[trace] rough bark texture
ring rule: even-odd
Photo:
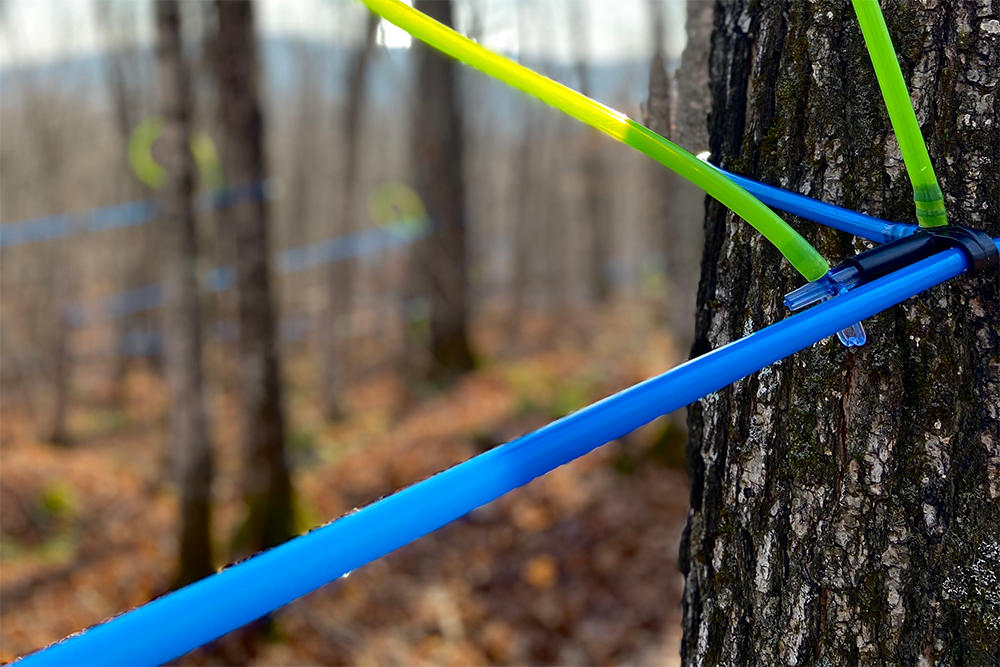
[[[342,120],[342,138],[344,146],[342,178],[339,195],[339,216],[337,234],[346,234],[355,231],[360,218],[358,190],[361,145],[366,96],[366,84],[369,67],[374,49],[378,18],[371,12],[366,20],[365,38],[352,55],[348,66],[346,106]],[[344,387],[348,384],[350,352],[348,348],[350,315],[354,294],[355,262],[348,260],[333,263],[330,268],[330,286],[326,332],[323,383],[323,406],[325,415],[329,418],[341,417],[342,413],[339,399]]]
[[[417,93],[413,132],[416,181],[434,230],[430,237],[419,244],[416,266],[418,279],[426,290],[430,304],[430,343],[431,359],[430,378],[434,381],[444,381],[473,368],[474,362],[468,339],[468,280],[466,239],[467,213],[463,163],[463,129],[456,62],[429,47],[414,43],[417,61]],[[453,26],[453,3],[449,0],[416,0],[415,7],[445,25]]]
[[[697,403],[690,411],[691,511],[680,555],[685,576],[683,660],[685,664],[999,664],[1000,646],[1000,297],[996,272],[952,281],[868,320],[869,344],[853,353],[831,338]],[[748,2],[725,0],[716,5],[711,57],[712,112],[709,120],[712,153],[727,169],[889,219],[915,222],[912,194],[852,9],[846,1]],[[987,1],[885,3],[884,10],[953,221],[1000,234],[1000,104],[1000,24],[996,8]],[[775,250],[743,222],[712,201],[708,207],[695,356],[785,317],[781,296],[801,282]],[[795,222],[834,263],[869,245],[847,235]]]
[[[195,217],[193,205],[195,164],[190,149],[191,96],[188,70],[182,54],[180,4],[171,0],[156,3],[157,57],[160,109],[164,124],[161,158],[168,177],[160,197],[163,229],[162,236],[166,256],[164,282],[166,299],[165,318],[165,346],[166,374],[171,400],[170,422],[172,443],[171,456],[180,499],[179,565],[174,584],[185,585],[214,572],[211,554],[210,517],[212,458],[208,440],[203,391],[199,291],[196,273],[197,253]]]
[[[235,237],[235,244],[242,381],[243,442],[245,461],[243,493],[249,514],[240,544],[250,552],[274,546],[293,536],[292,491],[284,444],[284,418],[279,375],[278,344],[268,265],[267,203],[261,199],[228,207],[220,215],[223,229],[228,229]],[[218,37],[215,56],[218,81],[222,164],[228,186],[237,188],[263,182],[265,175],[264,133],[258,89],[258,69],[252,4],[242,0],[218,0]]]

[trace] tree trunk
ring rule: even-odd
[[[197,250],[193,201],[195,165],[190,149],[191,95],[187,68],[182,56],[180,3],[170,0],[156,3],[157,57],[161,113],[164,123],[162,139],[162,160],[168,177],[160,196],[165,256],[166,375],[171,398],[171,452],[175,479],[180,494],[181,524],[179,567],[175,580],[176,585],[186,585],[214,572],[211,554],[210,517],[212,458],[208,440],[203,393],[199,297],[196,270]]]
[[[530,276],[531,259],[532,223],[539,222],[536,214],[538,189],[534,182],[538,175],[534,160],[538,157],[537,144],[540,138],[537,126],[537,116],[534,105],[525,103],[521,121],[523,126],[521,136],[512,161],[515,175],[515,217],[511,224],[513,243],[511,279],[511,306],[507,323],[507,339],[512,346],[518,343],[523,322]],[[529,29],[525,7],[526,0],[518,0],[516,6],[518,45],[518,62],[524,64]]]
[[[648,97],[643,110],[643,123],[650,129],[664,137],[673,140],[672,87],[671,77],[667,70],[666,55],[664,51],[665,29],[664,4],[656,0],[649,0],[648,5],[654,49],[653,57],[650,65]],[[657,162],[649,161],[650,184],[649,189],[650,217],[648,248],[657,249],[664,277],[670,276],[675,269],[673,258],[676,241],[675,233],[679,220],[675,210],[677,203],[674,190],[677,178]],[[672,314],[674,310],[674,291],[671,279],[668,289],[668,309]]]
[[[366,93],[366,80],[374,47],[378,18],[370,12],[366,20],[364,41],[352,55],[348,68],[346,107],[342,121],[342,139],[344,146],[339,202],[338,234],[347,234],[358,230],[358,187]],[[329,297],[327,311],[327,324],[324,332],[326,347],[323,368],[323,413],[330,419],[341,416],[340,396],[348,382],[350,370],[350,320],[354,297],[356,263],[349,259],[332,263],[329,270]]]
[[[707,117],[710,109],[711,99],[709,92],[709,63],[714,3],[706,0],[689,0],[685,3],[686,13],[685,28],[687,40],[681,59],[680,67],[677,73],[677,102],[674,117],[677,140],[688,150],[697,153],[708,149]]]
[[[833,337],[693,405],[690,414],[691,509],[680,556],[685,578],[683,660],[685,664],[996,664],[1000,658],[1000,341],[1000,297],[996,272],[952,281],[867,320],[868,345],[850,352]],[[717,3],[711,57],[712,108],[709,125],[713,158],[736,172],[888,219],[915,222],[911,191],[862,38],[849,2],[755,3],[727,0]],[[886,6],[886,17],[944,191],[951,220],[1000,235],[1000,95],[1000,52],[995,19],[975,0],[956,0],[947,4],[905,2]],[[708,207],[695,356],[785,317],[781,296],[802,281],[759,235],[714,201]],[[871,245],[845,234],[804,222],[796,225],[834,263]]]
[[[68,425],[69,408],[72,378],[72,366],[69,347],[69,323],[66,313],[71,301],[69,297],[71,289],[71,268],[61,260],[55,264],[53,280],[54,284],[54,300],[56,311],[52,324],[51,364],[53,383],[53,402],[50,428],[47,438],[50,443],[63,447],[70,446],[71,440]],[[69,253],[61,249],[58,253],[65,258]]]
[[[430,304],[430,341],[431,363],[429,378],[435,382],[447,381],[475,367],[468,339],[468,281],[466,235],[466,197],[463,166],[464,162],[463,126],[458,85],[458,69],[454,61],[425,45],[414,43],[417,61],[417,92],[413,134],[416,181],[433,227],[432,235],[419,243],[415,267]],[[414,7],[445,25],[453,26],[453,3],[449,0],[416,0]]]
[[[612,180],[608,178],[601,154],[604,138],[597,133],[587,131],[582,136],[583,155],[580,160],[585,203],[584,218],[580,223],[585,228],[590,230],[589,249],[586,271],[592,301],[599,304],[608,303],[612,294],[612,275],[613,239],[610,208]],[[588,63],[588,50],[590,46],[588,4],[572,1],[568,6],[568,22],[572,29],[575,55],[574,69],[578,80],[579,92],[589,97],[593,94]]]
[[[222,228],[230,230],[234,237],[240,340],[243,443],[245,462],[243,491],[248,513],[242,536],[238,540],[240,549],[252,552],[279,544],[293,536],[292,489],[284,445],[284,420],[279,369],[277,332],[268,265],[267,203],[259,198],[227,207],[220,215]],[[258,71],[252,3],[240,0],[217,0],[218,38],[215,48],[216,69],[219,85],[219,106],[221,133],[221,158],[227,186],[238,188],[263,182],[265,175],[264,125],[258,91]]]
[[[106,53],[104,67],[114,127],[120,143],[115,149],[120,153],[121,173],[117,175],[116,196],[120,202],[133,201],[149,197],[151,193],[133,175],[128,164],[128,146],[141,109],[141,82],[145,73],[137,54],[135,27],[136,4],[102,0],[94,4],[96,21],[104,41],[118,45]],[[124,292],[137,286],[155,283],[160,270],[156,251],[159,247],[156,236],[159,226],[151,225],[137,234],[135,229],[127,229],[115,231],[116,261],[116,275],[120,291]],[[130,331],[151,329],[156,321],[147,310],[140,313],[129,313],[116,319],[115,398],[120,403],[124,398],[124,384],[131,362],[136,356],[127,343]]]

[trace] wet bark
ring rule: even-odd
[[[417,87],[413,133],[416,182],[433,227],[432,234],[418,245],[414,266],[417,279],[430,304],[430,380],[444,383],[473,368],[474,362],[468,338],[468,321],[467,212],[464,167],[463,125],[461,112],[457,66],[455,62],[427,46],[414,43],[417,61]],[[415,7],[445,25],[453,26],[453,3],[449,0],[416,0]]]
[[[1000,659],[1000,294],[995,273],[952,281],[866,321],[870,342],[852,353],[830,338],[695,404],[690,411],[691,512],[680,555],[685,576],[683,660],[684,664],[997,664]],[[853,11],[848,2],[746,2],[726,0],[716,4],[711,54],[712,109],[709,123],[712,155],[726,168],[818,198],[894,220],[915,222],[911,191]],[[1000,22],[988,2],[886,3],[885,13],[953,221],[1000,235],[1000,103]],[[785,317],[781,295],[802,283],[777,252],[747,225],[713,201],[707,208],[695,356]],[[834,263],[871,245],[853,237],[789,218]]]
[[[165,256],[164,286],[166,299],[165,316],[165,344],[166,376],[171,398],[170,423],[172,444],[171,449],[174,477],[180,497],[180,517],[179,564],[174,583],[180,587],[213,573],[210,533],[212,457],[208,439],[203,390],[200,307],[196,272],[197,252],[195,217],[193,202],[195,164],[189,148],[191,128],[191,95],[188,69],[182,55],[180,4],[170,0],[156,3],[157,67],[161,114],[164,126],[161,142],[163,164],[168,177],[160,195]]]
[[[252,552],[277,545],[293,536],[292,488],[284,444],[284,420],[279,369],[277,329],[268,264],[268,203],[261,198],[228,207],[220,213],[221,227],[234,235],[234,242],[240,331],[241,383],[244,471],[243,493],[248,512],[247,521],[238,540],[240,548]],[[251,2],[220,0],[216,3],[218,15],[218,37],[215,47],[216,75],[218,79],[221,138],[220,154],[227,186],[237,188],[262,183],[265,177],[264,125],[258,88],[259,72],[255,41],[253,7]]]

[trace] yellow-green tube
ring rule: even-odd
[[[653,158],[696,184],[733,211],[769,239],[798,271],[809,281],[817,280],[828,271],[829,266],[822,256],[804,239],[769,209],[745,190],[683,149],[628,118],[623,114],[482,47],[398,0],[361,0],[374,12],[414,37],[479,70],[527,93]]]
[[[162,133],[164,124],[161,118],[154,115],[146,118],[138,125],[131,135],[128,147],[128,158],[133,170],[137,177],[154,190],[161,188],[165,184],[167,173],[153,158],[152,147]],[[211,138],[202,131],[191,137],[190,147],[203,181],[203,186],[210,190],[218,190],[225,186],[220,160]]]
[[[152,189],[159,189],[166,181],[166,171],[152,158],[152,146],[163,131],[163,122],[159,117],[151,116],[143,120],[136,128],[131,135],[128,147],[128,155],[130,164],[136,176]]]
[[[917,218],[921,227],[934,227],[948,224],[942,191],[938,182],[907,91],[888,29],[877,0],[853,0],[853,4],[876,74],[894,131],[896,135],[907,171],[913,187]]]

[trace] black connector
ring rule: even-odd
[[[846,260],[840,267],[851,267],[858,271],[860,282],[867,283],[939,252],[952,248],[960,249],[968,257],[970,274],[997,267],[1000,262],[1000,254],[991,236],[983,231],[956,225],[950,225],[934,228],[922,228],[910,235],[859,254]]]

